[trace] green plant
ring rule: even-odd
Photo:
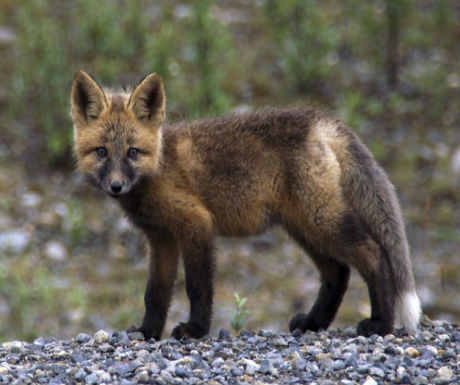
[[[211,0],[200,0],[193,2],[190,11],[190,16],[186,24],[185,43],[187,48],[184,53],[184,65],[188,74],[195,72],[195,76],[189,76],[187,80],[191,83],[189,87],[194,90],[184,101],[190,111],[198,115],[213,115],[225,113],[230,108],[231,100],[228,93],[224,89],[224,80],[229,78],[229,67],[233,60],[233,55],[231,34],[226,30],[217,18],[211,16],[211,6],[215,2]]]
[[[318,2],[310,0],[287,0],[283,1],[270,0],[266,1],[266,12],[276,46],[275,55],[285,79],[300,93],[313,93],[318,90],[318,86],[331,76],[331,65],[327,59],[329,54],[335,51],[338,39],[337,30],[332,24],[332,20]]]
[[[247,300],[247,298],[240,298],[238,293],[235,292],[234,295],[236,308],[231,318],[231,325],[232,329],[236,332],[239,332],[242,328],[245,322],[246,318],[246,316],[250,313],[250,309],[244,309],[244,305],[246,304]]]
[[[88,239],[89,233],[88,229],[85,223],[84,213],[80,205],[76,201],[72,200],[67,203],[66,208],[67,209],[66,214],[64,218],[63,229],[67,232],[69,239],[70,244],[72,247],[84,244],[87,239]]]
[[[15,19],[17,26],[17,38],[16,42],[14,75],[12,79],[12,95],[10,99],[9,110],[14,118],[21,117],[30,127],[27,132],[22,133],[24,139],[33,137],[35,142],[33,148],[44,150],[46,160],[50,162],[60,159],[67,151],[71,139],[70,120],[68,116],[67,97],[68,75],[67,76],[68,58],[65,53],[62,30],[60,25],[49,11],[50,7],[45,6],[45,2],[37,0],[31,0],[18,9]],[[32,137],[30,131],[35,132]]]

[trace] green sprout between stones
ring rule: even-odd
[[[234,295],[236,308],[232,316],[231,321],[231,326],[233,330],[237,333],[241,330],[244,324],[246,319],[246,315],[250,314],[250,309],[244,309],[244,305],[246,304],[247,300],[247,298],[240,298],[238,293],[235,292]]]

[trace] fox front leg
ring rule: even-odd
[[[143,333],[146,340],[152,337],[159,340],[163,331],[170,303],[177,272],[178,262],[180,254],[179,246],[173,236],[168,233],[162,232],[162,234],[149,235],[150,255],[149,277],[144,297],[145,305],[145,315],[142,324],[137,330]]]
[[[212,315],[214,262],[213,255],[213,237],[210,216],[201,216],[195,215],[192,222],[187,227],[181,244],[182,254],[185,272],[186,290],[190,303],[190,314],[188,322],[177,325],[172,332],[172,336],[177,339],[184,337],[200,338],[209,333]]]

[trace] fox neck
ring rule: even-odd
[[[155,175],[151,176],[144,176],[134,187],[131,192],[116,199],[123,210],[132,223],[142,230],[150,230],[157,227],[156,223],[159,221],[155,214],[158,214],[158,209],[154,208],[156,199],[152,199],[150,192],[160,175]]]

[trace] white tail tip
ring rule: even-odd
[[[409,332],[416,332],[420,319],[422,311],[421,310],[421,305],[419,299],[415,291],[405,292],[398,296],[396,307],[396,311],[397,319],[401,325],[405,326]]]

